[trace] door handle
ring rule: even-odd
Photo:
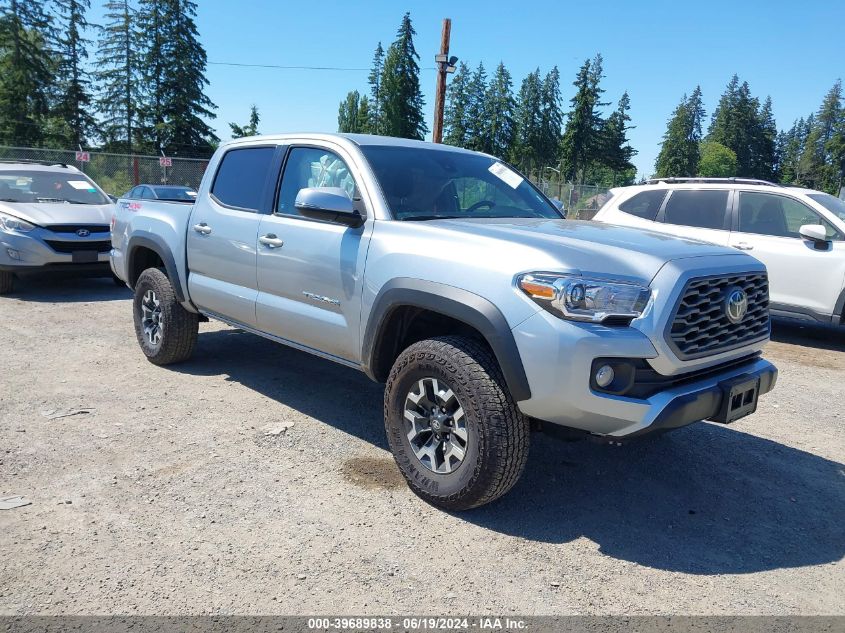
[[[282,239],[279,239],[276,235],[271,233],[263,236],[259,237],[259,242],[269,248],[277,248],[283,246],[284,243]]]
[[[193,229],[197,232],[201,234],[206,235],[210,234],[213,230],[205,223],[198,223],[200,224],[193,225]]]
[[[735,245],[736,250],[737,249],[742,250],[753,250],[754,246],[745,242],[740,242]]]

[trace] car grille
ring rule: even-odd
[[[111,242],[107,240],[103,241],[66,241],[44,240],[54,251],[61,253],[71,253],[77,251],[96,251],[99,253],[105,253],[111,251]]]
[[[75,233],[79,230],[87,230],[91,233],[106,233],[110,232],[110,227],[107,225],[50,225],[46,227],[50,231],[57,233]]]
[[[766,273],[748,273],[734,275],[692,279],[687,284],[666,335],[667,342],[680,359],[687,360],[724,352],[766,338],[770,332],[768,282]],[[736,287],[743,290],[748,298],[747,311],[740,323],[731,323],[726,312],[727,291]]]

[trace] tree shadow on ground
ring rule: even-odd
[[[582,442],[565,443],[535,433],[532,438],[532,450],[527,469],[517,486],[499,502],[455,516],[493,531],[536,542],[558,544],[585,537],[596,543],[602,554],[657,569],[697,574],[737,574],[837,562],[845,553],[845,465],[741,431],[755,426],[753,418],[730,427],[703,422],[654,439],[617,447]],[[220,375],[378,447],[386,448],[382,420],[382,388],[358,372],[237,330],[202,333],[195,357],[172,370],[197,375]]]

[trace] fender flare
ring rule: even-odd
[[[183,304],[186,300],[181,281],[173,254],[162,238],[154,234],[144,231],[137,231],[129,240],[127,248],[127,275],[131,277],[130,271],[134,270],[134,260],[139,248],[146,248],[157,254],[164,264],[166,272],[178,301]],[[137,279],[129,279],[130,284],[133,288]]]
[[[831,318],[834,324],[841,324],[845,325],[845,289],[844,287],[838,299],[835,304],[833,314]]]
[[[384,284],[373,302],[362,343],[362,368],[368,376],[381,383],[385,377],[376,375],[376,365],[378,361],[380,336],[392,313],[396,308],[408,306],[424,309],[450,317],[469,325],[479,332],[491,348],[499,364],[508,387],[515,401],[528,400],[531,396],[531,391],[518,348],[510,327],[501,311],[491,301],[469,291],[444,284],[411,278],[396,278]]]

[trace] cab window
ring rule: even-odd
[[[739,199],[739,232],[782,237],[800,238],[799,230],[802,225],[821,225],[825,227],[828,239],[835,240],[844,239],[840,232],[811,208],[797,200],[785,196],[754,192],[741,192]]]
[[[673,190],[666,204],[663,221],[668,224],[672,224],[709,229],[728,229],[726,221],[729,190],[703,190]]]
[[[324,149],[301,147],[295,147],[291,149],[285,165],[276,206],[276,213],[286,215],[302,215],[295,207],[295,200],[300,189],[318,187],[337,187],[343,189],[352,200],[355,195],[356,185],[347,165],[336,153]]]
[[[224,155],[218,170],[212,187],[211,194],[217,201],[225,205],[247,211],[259,211],[266,181],[271,166],[275,148],[269,147],[256,147],[230,150]]]

